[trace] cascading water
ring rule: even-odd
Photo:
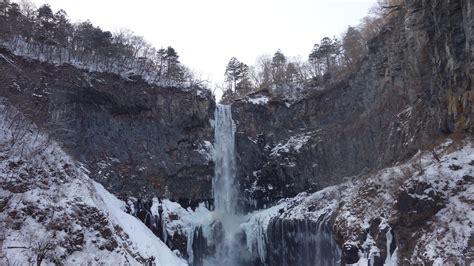
[[[224,216],[229,215],[231,216],[237,214],[236,205],[238,194],[235,184],[235,164],[234,141],[234,124],[232,118],[231,110],[230,106],[224,105],[217,105],[215,113],[215,142],[214,146],[215,176],[213,182],[213,186],[214,204],[216,213]]]
[[[226,105],[217,105],[215,113],[215,141],[214,148],[215,174],[213,182],[213,189],[215,212],[214,210],[215,219],[222,225],[221,230],[222,234],[218,239],[218,243],[216,243],[216,252],[214,256],[206,259],[204,264],[209,265],[238,265],[239,255],[238,250],[242,250],[239,243],[238,235],[240,227],[241,217],[238,210],[238,190],[236,186],[235,176],[236,171],[234,147],[234,137],[235,127],[232,118],[231,107]]]
[[[214,210],[211,219],[207,223],[194,225],[188,235],[188,253],[190,258],[189,262],[194,266],[213,266],[222,265],[229,266],[252,265],[300,265],[304,266],[321,265],[333,265],[340,259],[340,251],[335,243],[330,228],[323,217],[317,221],[293,221],[279,218],[276,213],[268,222],[259,222],[259,219],[252,219],[254,214],[245,214],[240,211],[238,202],[239,198],[238,184],[236,180],[236,166],[234,146],[235,125],[232,119],[231,106],[217,105],[215,112],[215,121],[214,126],[215,134],[214,151],[215,173],[213,181]],[[261,216],[264,220],[268,218]]]

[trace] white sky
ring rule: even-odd
[[[272,54],[279,49],[287,56],[299,56],[306,59],[314,44],[326,36],[330,37],[338,36],[350,25],[357,25],[376,0],[229,0],[60,0],[31,0],[38,6],[48,2],[54,11],[63,8],[74,22],[88,19],[95,25],[112,32],[121,28],[128,28],[142,36],[156,47],[166,47],[170,45],[176,49],[183,64],[202,74],[202,78],[215,82],[222,82],[226,64],[232,56],[249,65],[253,64],[258,56],[264,54]]]

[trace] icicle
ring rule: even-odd
[[[187,245],[188,261],[191,265],[194,261],[194,257],[193,246],[194,235],[195,227],[193,226],[191,226],[189,231],[187,233]]]
[[[387,245],[386,247],[387,253],[384,265],[387,266],[396,266],[397,264],[397,260],[398,246],[394,251],[392,255],[391,252],[390,252],[393,239],[392,230],[388,230],[386,234],[386,239]]]

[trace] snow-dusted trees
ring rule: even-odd
[[[4,43],[13,50],[22,54],[42,60],[58,63],[70,63],[98,71],[106,71],[120,74],[132,72],[143,77],[150,81],[164,81],[168,84],[178,84],[182,85],[196,83],[196,77],[185,67],[180,64],[178,53],[171,47],[164,49],[157,50],[142,37],[134,35],[131,31],[121,30],[115,33],[111,33],[93,25],[89,20],[75,24],[70,23],[67,13],[63,9],[54,13],[49,5],[43,5],[37,9],[29,0],[20,0],[19,4],[13,3],[8,0],[0,0],[0,43]]]

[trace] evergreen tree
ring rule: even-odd
[[[170,46],[166,49],[165,57],[164,58],[166,62],[167,67],[166,68],[166,72],[165,76],[169,79],[171,79],[178,80],[180,77],[181,71],[179,63],[179,57],[175,49]]]
[[[248,72],[248,66],[245,64],[241,62],[234,57],[232,57],[226,67],[225,74],[225,80],[230,84],[230,88],[234,91],[235,91],[237,87],[237,83],[241,80],[245,78],[247,78]]]
[[[51,7],[47,4],[46,4],[37,9],[37,19],[39,23],[39,24],[36,30],[37,32],[37,39],[41,42],[48,43],[46,44],[51,44],[51,42],[53,42],[54,31],[55,25],[55,20]]]
[[[274,55],[272,58],[272,64],[271,62],[272,72],[272,78],[274,83],[277,84],[282,84],[285,82],[286,76],[287,60],[285,56],[281,51],[282,50],[278,50]]]
[[[338,39],[331,39],[326,37],[321,40],[319,45],[316,44],[313,49],[309,56],[309,61],[315,64],[322,64],[322,70],[324,70],[325,74],[329,74],[330,70],[331,70],[336,58],[340,55],[340,45]]]
[[[72,30],[72,25],[71,25],[68,17],[65,11],[61,9],[61,10],[57,11],[54,15],[55,22],[54,35],[55,42],[61,47],[67,47],[69,42],[69,37],[70,33]]]

